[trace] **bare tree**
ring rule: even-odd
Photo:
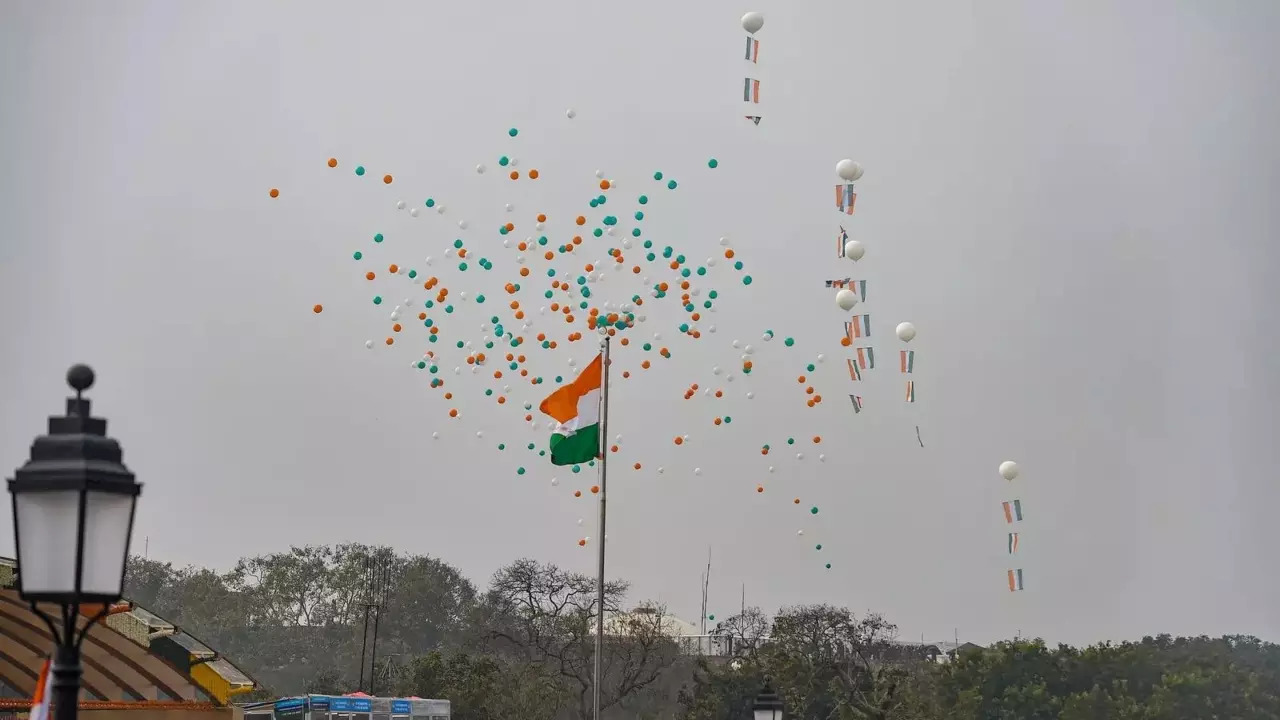
[[[552,565],[524,559],[498,570],[491,581],[480,620],[489,645],[498,652],[544,667],[558,675],[577,699],[578,715],[585,720],[591,716],[596,588],[595,580],[582,574],[568,572]],[[601,697],[602,709],[614,706],[653,683],[678,655],[669,628],[669,620],[659,607],[648,606],[635,613],[620,613],[621,602],[628,586],[623,581],[609,581],[605,588],[605,610],[608,620],[603,646]]]

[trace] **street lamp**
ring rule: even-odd
[[[34,440],[29,461],[8,482],[13,508],[19,594],[47,624],[56,643],[51,670],[53,704],[57,720],[74,720],[77,715],[81,673],[80,648],[90,627],[108,613],[111,604],[121,597],[136,502],[142,487],[123,463],[120,445],[106,435],[106,419],[90,417],[90,402],[80,395],[94,383],[94,372],[86,365],[75,365],[67,372],[67,381],[77,395],[67,400],[66,416],[48,418],[48,434]],[[101,604],[101,611],[81,628],[78,622],[82,604]],[[57,610],[50,616],[37,603],[53,605]]]
[[[783,703],[776,693],[772,689],[767,679],[761,691],[753,705],[754,720],[783,720]]]

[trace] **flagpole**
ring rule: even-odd
[[[600,429],[599,446],[599,487],[598,567],[597,582],[597,610],[594,663],[593,703],[595,720],[601,720],[601,693],[605,600],[605,563],[606,497],[608,443],[609,372],[610,360],[610,336],[606,334],[603,338],[601,356],[602,361]]]

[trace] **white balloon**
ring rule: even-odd
[[[740,343],[738,339],[734,339],[731,344],[732,347],[736,349],[740,347]]]
[[[467,221],[464,219],[458,221],[458,227],[461,229],[466,229],[468,225]]]
[[[415,207],[415,208],[410,209],[409,213],[411,217],[418,217],[419,213],[419,209]]]
[[[577,521],[577,525],[580,526],[582,526],[584,522],[582,518],[579,518]]]
[[[840,178],[848,182],[852,182],[861,178],[863,174],[863,169],[860,164],[850,159],[843,159],[836,164],[836,171]]]
[[[701,474],[701,469],[699,468],[695,468],[694,471],[695,476],[700,476]]]
[[[603,171],[598,169],[595,172],[595,177],[599,179],[603,179]]]
[[[550,482],[553,487],[560,485],[558,479],[553,477]]]
[[[802,529],[796,531],[798,536],[803,536],[804,534],[804,530]]]
[[[862,243],[856,240],[850,240],[845,243],[844,250],[845,257],[855,262],[861,259],[865,256],[865,249]]]
[[[431,256],[427,256],[424,261],[427,266],[431,265],[433,260]]]
[[[754,393],[750,391],[749,390],[746,394],[747,399],[749,399],[749,400],[754,398]]]
[[[439,433],[437,432],[433,432],[432,435],[433,439],[438,439],[439,437]]]
[[[1003,461],[999,467],[999,472],[1002,477],[1008,481],[1014,480],[1019,475],[1019,469],[1017,463],[1013,461]]]
[[[664,473],[664,468],[661,466],[660,465],[657,469],[657,473],[662,474]]]
[[[476,437],[479,438],[483,438],[483,431],[479,429],[476,433]]]
[[[372,349],[373,345],[373,341],[371,340],[367,340],[365,344],[366,349]]]
[[[711,333],[715,333],[716,331],[716,326],[711,324],[708,328],[708,332]]]
[[[823,363],[825,358],[825,355],[821,353],[817,355],[816,359],[818,363]]]
[[[818,458],[820,462],[825,462],[825,454],[819,454]]]
[[[572,119],[576,117],[576,111],[572,108],[566,109],[566,116],[568,119]]]
[[[398,200],[396,204],[396,208],[399,210],[403,210],[406,206],[406,202],[403,200]]]
[[[916,330],[913,324],[909,322],[903,322],[898,325],[897,326],[895,331],[898,338],[904,342],[910,342],[916,335]]]
[[[858,304],[858,295],[848,288],[841,288],[836,295],[836,304],[841,310],[848,311],[853,309]]]
[[[482,174],[485,172],[486,168],[484,164],[477,164],[475,170],[478,174]]]
[[[763,15],[757,12],[748,12],[743,16],[741,21],[743,29],[747,31],[750,35],[759,31],[762,27],[764,23]]]
[[[505,205],[505,209],[508,213],[513,211],[513,205],[510,203],[506,203]]]
[[[512,157],[509,161],[509,165],[513,168],[517,166],[519,162],[518,158]]]
[[[437,213],[441,215],[445,213],[446,209],[446,207],[442,204],[438,204],[436,207]]]
[[[726,236],[724,236],[719,239],[719,244],[722,246],[728,246],[729,242],[729,238]]]
[[[538,222],[536,223],[535,224],[535,229],[540,231],[543,229],[544,225],[542,222]]]
[[[796,459],[798,460],[802,460],[805,458],[804,457],[803,453],[796,453]]]

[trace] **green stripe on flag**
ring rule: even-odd
[[[550,441],[551,460],[553,464],[559,466],[585,463],[596,458],[599,448],[599,427],[596,423],[579,429],[571,435],[552,434]]]

